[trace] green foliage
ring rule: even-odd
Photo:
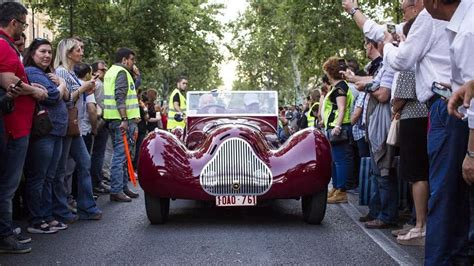
[[[367,62],[363,45],[363,35],[354,22],[343,10],[340,1],[309,1],[301,0],[283,1],[249,0],[250,4],[248,9],[239,19],[228,25],[233,33],[233,44],[230,48],[235,58],[239,61],[238,72],[240,80],[234,83],[235,89],[259,88],[263,89],[278,90],[280,97],[280,101],[287,103],[301,102],[301,100],[317,83],[318,78],[322,76],[322,63],[331,56],[340,56],[348,59],[355,58],[362,64]],[[376,12],[373,8],[382,4],[377,1],[368,1],[360,6],[370,18]],[[387,2],[384,16],[393,15],[393,4]]]
[[[46,12],[52,19],[49,27],[57,29],[59,34],[54,42],[71,35],[71,24],[70,15],[72,11],[73,35],[79,36],[84,40],[86,48],[85,59],[88,63],[101,58],[112,64],[116,49],[120,47],[130,47],[137,53],[138,65],[142,72],[144,87],[156,89],[166,96],[175,85],[176,78],[181,75],[188,76],[192,88],[201,89],[211,89],[217,87],[222,82],[218,74],[218,65],[223,59],[219,52],[216,41],[222,38],[222,27],[215,17],[223,5],[210,4],[203,0],[163,0],[159,1],[149,0],[98,0],[50,0],[46,1],[29,1],[30,7]]]

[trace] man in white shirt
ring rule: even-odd
[[[427,10],[423,10],[418,16],[412,26],[405,42],[401,43],[398,48],[391,44],[392,39],[390,34],[386,34],[384,50],[386,63],[391,65],[395,69],[399,71],[410,70],[415,64],[416,90],[418,100],[427,104],[430,109],[430,126],[428,134],[428,154],[430,162],[430,172],[429,176],[430,188],[430,196],[428,204],[429,209],[427,223],[425,249],[425,264],[429,265],[448,264],[454,263],[458,258],[462,256],[461,252],[464,246],[463,235],[467,235],[466,226],[453,223],[452,219],[467,221],[468,212],[461,213],[459,208],[466,204],[462,196],[465,192],[459,187],[459,182],[462,159],[465,151],[460,153],[459,146],[463,142],[464,136],[461,124],[448,115],[446,101],[442,99],[431,91],[433,82],[449,84],[451,77],[451,68],[448,36],[445,30],[448,22],[433,19]]]
[[[384,38],[384,33],[387,28],[385,25],[381,25],[372,20],[367,18],[358,7],[358,0],[344,0],[342,3],[344,9],[348,14],[352,16],[357,25],[363,30],[365,37],[380,43]],[[401,10],[403,14],[403,23],[396,25],[396,32],[401,34],[404,23],[405,22],[418,15],[423,9],[423,0],[404,0],[401,5]]]
[[[461,94],[469,87],[468,83],[474,79],[474,55],[471,48],[474,47],[474,4],[473,0],[440,0],[436,1],[430,0],[425,0],[426,8],[434,18],[442,20],[449,21],[446,30],[449,42],[449,52],[451,61],[452,73],[450,84],[453,92],[457,94]],[[472,246],[474,241],[473,210],[474,201],[473,188],[469,188],[463,181],[461,177],[461,167],[464,158],[464,167],[474,164],[474,124],[472,120],[472,111],[473,105],[471,104],[471,112],[468,112],[470,133],[468,138],[468,126],[466,122],[457,119],[451,116],[448,125],[454,136],[448,140],[447,145],[451,146],[450,161],[446,162],[455,165],[456,171],[450,178],[457,180],[458,189],[450,196],[461,201],[457,208],[457,221],[455,226],[460,228],[456,243],[452,254],[445,254],[446,256],[453,255],[449,257],[448,263],[457,263],[461,264],[472,265],[474,261],[469,261],[468,252],[469,247],[468,238]],[[449,112],[454,113],[454,107],[451,103]],[[471,218],[471,227],[469,233],[469,211]],[[465,175],[465,180],[469,183],[471,178]],[[471,202],[468,201],[470,189]],[[455,101],[455,97],[451,100]],[[469,137],[469,145],[467,145]]]

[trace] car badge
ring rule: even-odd
[[[232,186],[233,190],[237,191],[240,190],[240,184],[236,182],[235,183],[234,182]]]

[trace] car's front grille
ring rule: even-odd
[[[212,160],[203,168],[200,177],[200,181],[201,185],[206,192],[212,195],[259,195],[263,194],[269,190],[271,186],[273,178],[270,170],[267,165],[257,157],[249,144],[244,140],[237,138],[230,138],[222,143]]]

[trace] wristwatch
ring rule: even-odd
[[[466,155],[470,158],[474,158],[474,152],[473,151],[469,151],[469,149],[466,153]]]
[[[126,117],[122,117],[121,120],[122,121],[127,121],[128,123],[128,117],[124,116]]]
[[[349,15],[353,16],[356,12],[356,11],[360,9],[357,7],[353,8],[352,7],[350,11],[349,13],[348,11]]]

